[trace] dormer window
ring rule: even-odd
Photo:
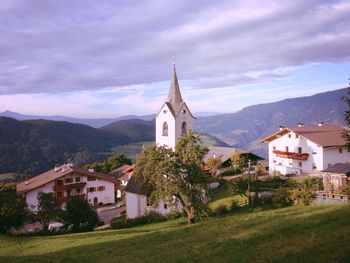
[[[167,122],[164,122],[163,125],[162,136],[168,136],[168,126]]]

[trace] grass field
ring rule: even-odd
[[[46,237],[14,237],[0,236],[0,262],[350,262],[350,207],[346,205],[331,206],[295,207],[274,210],[253,212],[241,212],[236,214],[213,218],[190,226],[186,225],[184,219],[122,230],[110,230],[95,232]]]

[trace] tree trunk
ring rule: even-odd
[[[188,208],[190,209],[185,209],[187,213],[187,220],[188,224],[193,224],[195,220],[195,211],[193,207]]]

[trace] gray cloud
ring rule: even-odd
[[[175,55],[181,77],[191,82],[197,88],[210,88],[262,81],[278,77],[273,72],[275,68],[303,65],[311,62],[334,61],[348,61],[350,57],[350,21],[348,17],[350,10],[350,1],[304,1],[300,0],[283,3],[279,1],[223,1],[219,3],[215,1],[83,1],[47,1],[29,0],[23,1],[1,0],[0,8],[0,94],[9,94],[90,90],[102,88],[155,82],[169,79],[171,61]],[[248,77],[247,73],[252,71],[262,71],[266,72],[258,78]]]

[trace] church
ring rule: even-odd
[[[188,107],[182,98],[176,72],[175,63],[174,65],[172,79],[167,99],[162,106],[156,117],[156,146],[165,146],[174,149],[179,138],[188,132],[192,127],[193,116]],[[169,206],[164,202],[160,202],[158,206],[154,207],[147,202],[147,196],[143,195],[140,190],[140,185],[134,177],[131,177],[125,189],[126,212],[127,218],[134,218],[142,216],[150,211],[155,211],[162,214],[167,214],[174,210],[181,210],[182,208],[180,204],[173,206]]]
[[[180,137],[193,129],[193,119],[195,119],[189,108],[182,98],[177,76],[176,69],[174,64],[171,83],[168,95],[156,116],[156,146],[165,146],[174,149]],[[155,211],[162,214],[166,214],[174,210],[178,211],[182,209],[181,205],[169,206],[164,202],[160,202],[156,208],[147,203],[147,197],[140,190],[140,183],[132,176],[125,188],[125,192],[126,210],[127,218],[134,218],[142,216],[150,211]],[[223,162],[228,161],[234,153],[246,154],[248,152],[235,148],[227,147],[209,146],[209,151],[204,161],[213,156],[219,157]]]

